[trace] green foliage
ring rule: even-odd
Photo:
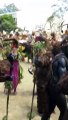
[[[2,55],[3,59],[6,59],[7,55],[10,53],[11,49],[11,45],[10,41],[3,41],[3,48]]]
[[[22,49],[22,47],[19,47],[18,51],[19,59],[19,60],[23,60],[22,59],[25,55],[25,54]]]
[[[50,22],[54,20],[54,16],[52,15],[49,17],[48,17],[47,21]]]
[[[10,89],[11,91],[12,87],[12,82],[10,81],[6,81],[5,84],[5,88]]]
[[[7,120],[7,116],[5,115],[2,120]]]
[[[36,42],[34,45],[33,51],[35,55],[36,52],[43,51],[43,49],[47,48],[46,47],[46,43],[44,42]]]
[[[42,49],[44,46],[44,42],[36,42],[35,44],[35,48],[40,49]]]
[[[30,118],[30,114],[31,114],[31,119],[33,119],[36,115],[35,111],[34,113],[33,111],[32,114],[30,112],[28,113],[27,114],[27,118]]]
[[[0,16],[0,31],[2,32],[4,30],[8,32],[9,32],[16,29],[17,28],[15,20],[12,16],[13,15],[2,15],[4,16]]]
[[[23,79],[23,69],[21,65],[20,66],[20,79]]]
[[[47,21],[50,25],[50,29],[52,29],[53,23],[55,16],[53,14],[49,17],[48,17]]]

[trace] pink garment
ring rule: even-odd
[[[19,82],[19,62],[16,60],[15,59],[13,63],[12,74],[12,78],[13,78],[12,82],[12,86],[14,90],[15,93],[16,91],[16,89]]]

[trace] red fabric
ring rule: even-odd
[[[16,45],[13,45],[12,48],[16,48]]]

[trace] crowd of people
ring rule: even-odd
[[[64,96],[68,94],[68,80],[67,82],[68,73],[67,75],[68,69],[68,31],[66,30],[64,34],[59,37],[58,36],[60,35],[56,35],[54,32],[48,35],[44,30],[41,34],[40,32],[40,34],[37,32],[31,32],[33,33],[29,36],[30,35],[22,35],[22,36],[17,32],[14,37],[11,33],[8,38],[11,39],[15,38],[16,40],[13,41],[11,46],[11,50],[9,54],[7,56],[7,60],[10,62],[11,66],[10,70],[10,74],[12,78],[12,89],[14,94],[16,94],[16,90],[19,82],[20,76],[19,58],[18,57],[18,42],[21,38],[23,41],[23,36],[25,37],[25,41],[27,41],[28,42],[24,44],[27,44],[31,46],[31,50],[30,50],[29,54],[32,54],[32,64],[35,68],[33,72],[34,72],[34,82],[36,82],[37,92],[37,107],[39,115],[41,115],[41,120],[49,120],[51,115],[54,111],[55,107],[57,106],[60,111],[59,120],[67,120],[66,114],[67,110],[67,105],[66,96]],[[30,47],[27,47],[28,50],[26,51],[29,51]],[[40,43],[44,43],[45,44],[40,44]],[[66,119],[64,117],[65,115]],[[39,34],[35,34],[37,33]],[[6,37],[5,35],[4,37]],[[26,49],[26,46],[25,47]],[[22,51],[23,53],[23,50]]]
[[[35,74],[36,78],[37,90],[37,104],[38,112],[41,116],[41,120],[49,120],[51,115],[53,112],[56,106],[57,106],[60,111],[60,113],[59,120],[67,120],[67,116],[66,119],[64,116],[67,110],[67,105],[66,96],[64,95],[68,95],[68,80],[67,82],[68,78],[68,33],[66,30],[65,33],[62,38],[62,39],[61,43],[60,41],[56,39],[56,35],[53,33],[51,33],[51,37],[52,37],[50,41],[49,42],[49,47],[47,48],[45,53],[41,52],[36,54],[35,59],[35,65],[36,69]],[[62,81],[62,80],[64,77],[65,79]],[[61,80],[62,82],[60,82]]]

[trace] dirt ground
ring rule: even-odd
[[[29,117],[28,119],[27,115],[30,111],[32,96],[33,84],[33,80],[32,82],[33,78],[33,77],[30,73],[29,75],[28,68],[28,67],[31,65],[25,62],[24,63],[22,62],[21,64],[24,70],[24,79],[23,77],[22,81],[18,86],[17,90],[17,94],[15,95],[10,95],[9,102],[9,109],[8,120],[29,120]],[[7,97],[5,93],[4,95],[4,83],[0,83],[0,120],[2,120],[2,119],[6,113],[6,99]],[[37,113],[36,101],[37,99],[35,95],[34,102],[33,113],[35,113],[35,117],[31,120],[41,120],[41,118]],[[52,120],[58,120],[58,118],[59,112],[57,108],[56,107],[55,114],[52,114],[51,119]]]

